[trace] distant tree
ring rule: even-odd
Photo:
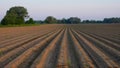
[[[67,22],[68,24],[67,19],[64,18],[62,19],[57,20],[57,23],[60,24],[67,24]]]
[[[52,24],[57,23],[57,19],[51,16],[48,16],[45,20],[44,22],[48,24]]]
[[[88,20],[83,20],[82,23],[90,23],[90,21]]]
[[[35,20],[34,22],[37,24],[44,24],[44,21],[40,20]]]
[[[26,24],[35,24],[34,20],[31,18],[27,21],[26,20]]]
[[[69,24],[68,19],[63,18],[61,21],[61,23],[66,24],[68,24],[68,22]]]
[[[61,20],[57,20],[57,24],[62,24]]]
[[[99,23],[103,23],[103,21],[97,20],[83,20],[82,23],[85,24],[83,23],[87,24],[92,23],[90,24]]]
[[[71,24],[79,24],[81,21],[81,19],[77,17],[71,17],[68,19],[68,23]]]
[[[120,18],[116,18],[112,17],[114,18],[104,18],[103,22],[106,23],[120,23]]]
[[[5,17],[2,19],[1,23],[2,25],[6,25],[11,24],[11,25],[18,24],[24,24],[25,22],[24,23],[24,18],[28,17],[28,13],[26,8],[20,6],[16,6],[11,8],[6,12],[6,13]]]

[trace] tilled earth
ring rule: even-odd
[[[98,24],[88,24],[74,25],[70,25],[58,24],[60,25],[54,24],[50,24],[52,25],[31,26],[27,27],[14,27],[0,28],[0,68],[120,68],[120,24]]]

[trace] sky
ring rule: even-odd
[[[78,17],[82,19],[83,20],[89,19],[90,20],[94,19],[97,20],[101,20],[107,17],[107,18],[112,17],[120,17],[120,0],[0,0],[0,21],[5,15],[7,10],[9,10],[9,8],[16,6],[22,6],[26,8],[27,9],[30,16],[31,17],[36,20],[43,20],[48,16],[53,16],[57,18],[58,19],[73,17]]]

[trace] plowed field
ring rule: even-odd
[[[33,26],[23,27],[14,27],[0,28],[0,68],[120,68],[120,24],[102,24],[96,25],[98,24],[91,25],[93,24],[71,25],[66,25],[62,24],[56,25],[58,24],[54,24],[50,25]]]

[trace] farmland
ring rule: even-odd
[[[52,24],[50,25],[33,26],[21,27],[12,27],[0,28],[0,68],[120,68],[120,24],[88,24],[74,25],[56,24]]]

